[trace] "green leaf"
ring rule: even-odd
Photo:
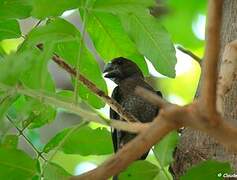
[[[40,43],[45,43],[43,44],[50,43],[63,42],[65,41],[77,39],[80,37],[80,34],[78,30],[70,23],[63,19],[57,18],[56,19],[50,20],[45,26],[41,26],[33,29],[28,35],[26,40],[23,45],[21,49],[28,48],[29,48]]]
[[[53,45],[49,44],[46,44],[44,49],[43,50],[43,51],[36,50],[38,55],[34,62],[34,63],[31,68],[26,71],[21,77],[21,83],[28,87],[32,89],[36,89],[45,90],[53,92],[55,91],[55,87],[54,82],[48,70],[48,60],[50,60],[53,55]]]
[[[55,109],[48,105],[42,103],[37,100],[27,97],[21,96],[18,100],[14,102],[9,111],[10,115],[18,122],[22,122],[22,126],[24,127],[26,126],[29,128],[35,128],[40,127],[45,124],[50,122],[55,119],[56,113]]]
[[[11,95],[7,93],[5,94],[1,94],[0,99],[0,121],[2,120],[5,115],[12,104],[17,98],[18,97],[17,95],[11,96]]]
[[[220,162],[212,160],[208,160],[203,162],[202,162],[188,170],[185,175],[184,174],[181,178],[181,180],[190,180],[190,179],[194,180],[205,179],[212,180],[216,180],[223,179],[223,176],[226,172],[227,174],[232,172],[231,168],[230,163]]]
[[[156,69],[158,71],[162,74],[169,77],[175,77],[175,66],[176,62],[175,49],[167,32],[159,23],[155,18],[148,14],[138,15],[133,13],[126,14],[120,15],[122,23],[125,29],[135,43],[140,53],[150,60]]]
[[[102,74],[98,64],[94,58],[89,50],[84,47],[83,47],[81,58],[79,62],[79,72],[82,74],[91,81],[100,89],[107,93],[107,87],[105,82],[103,78],[102,79]],[[77,61],[80,44],[77,44],[79,43],[75,41],[72,41],[68,42],[58,43],[55,47],[55,52],[67,62],[73,66],[75,67]],[[101,108],[105,106],[105,103],[98,97],[93,93],[86,87],[80,83],[79,86],[79,96],[95,108]]]
[[[144,75],[148,75],[148,70],[147,65],[143,57],[137,50],[134,43],[131,41],[129,37],[123,29],[122,25],[120,22],[119,18],[109,13],[96,12],[92,12],[88,15],[86,28],[89,33],[92,40],[97,51],[101,56],[104,60],[106,62],[108,62],[114,58],[122,56],[132,60],[141,68],[144,74]]]
[[[4,139],[2,145],[0,147],[11,149],[16,149],[18,144],[18,136],[16,135],[7,135]]]
[[[119,179],[122,180],[144,180],[153,179],[159,172],[159,168],[155,165],[147,161],[143,161],[139,160],[141,161],[136,161],[132,164],[123,172],[119,175]]]
[[[60,166],[54,163],[47,163],[47,164],[44,170],[44,179],[47,180],[65,180],[69,179],[70,176],[73,176],[64,169]]]
[[[59,0],[55,1],[41,0],[33,0],[33,5],[32,16],[36,17],[37,18],[43,19],[47,17],[57,16],[61,15],[64,11],[77,8],[81,2],[81,0]]]
[[[4,60],[2,61],[0,61],[0,70],[1,74],[0,78],[0,82],[4,83],[8,85],[15,85],[18,81],[19,83],[19,77],[25,73],[23,72],[25,72],[31,68],[33,63],[36,58],[37,60],[37,55],[34,51],[30,50],[27,50],[27,51],[20,53],[12,54],[8,56],[5,56]]]
[[[163,138],[159,143],[154,146],[154,148],[153,152],[154,152],[157,159],[159,163],[162,167],[165,167],[171,164],[173,160],[173,154],[175,147],[176,147],[179,140],[179,136],[177,132],[175,131],[173,131]]]
[[[104,128],[91,129],[91,128],[87,126],[82,126],[84,127],[76,128],[70,128],[66,129],[58,134],[47,143],[44,149],[44,152],[48,152],[53,149],[56,148],[61,142],[60,151],[61,149],[64,153],[71,154],[79,154],[84,156],[89,155],[102,155],[112,153],[113,151],[110,133]]]
[[[147,8],[155,5],[155,1],[153,0],[96,0],[94,3],[92,8],[89,8],[89,11],[105,12],[116,13],[122,13],[133,12],[137,12],[142,11]],[[81,6],[80,6],[80,8],[85,8]]]
[[[0,41],[4,39],[17,38],[21,36],[20,26],[19,25],[17,21],[18,20],[0,20]]]
[[[68,62],[75,67],[78,58],[78,54],[80,46],[79,41],[81,39],[79,31],[71,24],[63,19],[58,18],[49,22],[47,25],[37,28],[30,32],[26,42],[25,42],[21,49],[29,48],[34,45],[41,43],[48,44],[55,44],[55,48],[54,50],[59,56],[64,58]],[[106,84],[103,78],[98,64],[94,58],[88,50],[84,46],[81,58],[79,62],[79,72],[85,76],[90,80],[96,84],[101,90],[107,92]],[[104,107],[105,103],[93,93],[83,85],[79,85],[79,94],[81,98],[85,100],[91,105],[96,108]],[[47,51],[47,46],[43,49]]]
[[[25,18],[30,16],[31,8],[32,10],[31,4],[31,0],[1,0],[0,3],[0,20],[5,19],[20,19]]]
[[[0,170],[1,168],[0,175],[0,179],[29,179],[33,177],[36,173],[37,172],[36,165],[36,161],[30,158],[27,154],[20,150],[14,149],[10,149],[0,148]]]

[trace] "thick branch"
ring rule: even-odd
[[[96,179],[99,180],[103,180],[107,179],[113,175],[118,173],[123,170],[131,163],[138,158],[147,151],[156,143],[167,134],[171,131],[178,128],[180,126],[174,126],[174,124],[167,121],[159,117],[154,120],[149,128],[148,128],[127,144],[121,149],[112,157],[97,168],[96,169],[84,174],[80,176],[76,176],[71,178],[73,180],[92,180]]]
[[[223,110],[222,105],[224,96],[229,92],[234,81],[236,80],[237,76],[237,40],[235,40],[225,46],[225,48],[222,59],[218,79],[217,99],[217,108],[219,112],[223,113]]]
[[[206,45],[205,52],[203,69],[203,73],[201,91],[201,96],[200,96],[203,109],[204,110],[208,112],[209,114],[213,114],[216,113],[216,95],[217,73],[217,64],[219,56],[220,44],[220,26],[221,22],[222,6],[222,0],[209,0],[208,7],[208,14],[206,32]]]

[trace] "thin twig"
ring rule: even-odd
[[[96,87],[96,85],[90,81],[84,76],[81,74],[79,74],[79,78],[78,80],[80,81],[105,102],[125,120],[129,122],[139,122],[134,116],[124,110],[121,105],[107,95],[103,91]],[[76,70],[69,65],[62,59],[59,56],[55,55],[54,55],[52,59],[57,64],[62,68],[68,72],[68,73],[74,77],[76,77]]]
[[[116,112],[125,120],[129,122],[139,122],[133,115],[125,111],[122,106],[113,99],[109,97],[106,93],[98,88],[97,87],[94,83],[87,79],[86,77],[79,73],[78,80],[82,83],[88,88],[105,102]],[[72,76],[76,78],[77,74],[75,68],[73,68],[68,64],[62,58],[55,54],[52,58],[53,61],[58,65]],[[43,44],[38,44],[37,47],[41,50],[43,50]]]
[[[25,130],[21,130],[21,129],[17,127],[17,124],[16,126],[14,122],[9,115],[6,115],[6,116],[9,121],[17,130],[20,136],[22,136],[34,150],[38,157],[42,158],[44,161],[48,161],[47,160],[42,154],[42,152],[40,152],[28,138],[28,137],[25,136],[23,132]]]
[[[185,49],[185,48],[181,46],[177,46],[177,49],[188,55],[195,60],[197,61],[195,62],[198,62],[201,66],[202,59],[200,58],[191,51],[187,49]]]

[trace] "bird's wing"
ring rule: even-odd
[[[112,128],[111,130],[112,134],[112,139],[115,153],[117,151],[118,147],[118,132],[117,130]],[[115,87],[112,93],[112,96],[111,97],[118,102],[122,99],[121,98],[119,91],[119,87],[117,87],[119,86]],[[120,117],[111,107],[110,109],[110,118],[116,120],[120,119]]]

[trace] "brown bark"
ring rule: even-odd
[[[180,144],[179,145],[175,154],[175,161],[173,167],[173,169],[177,177],[181,175],[189,168],[193,165],[203,160],[210,159],[214,159],[222,161],[230,161],[235,171],[237,171],[237,156],[232,153],[228,152],[223,146],[219,145],[216,141],[200,132],[194,131],[187,128],[183,132]],[[225,45],[233,40],[237,39],[237,0],[225,0],[223,7],[223,12],[221,34],[221,55],[222,55]],[[224,99],[223,107],[224,113],[224,119],[237,122],[237,81],[235,80],[231,89],[226,95]]]

